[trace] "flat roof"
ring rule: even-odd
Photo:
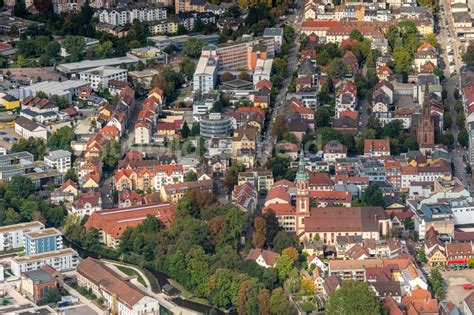
[[[67,91],[72,88],[73,89],[90,84],[88,82],[80,80],[67,80],[62,82],[56,81],[46,81],[40,82],[23,88],[21,89],[39,92],[41,91],[47,94],[54,95],[58,95],[63,94]]]
[[[36,255],[26,256],[16,257],[12,258],[12,261],[14,261],[18,263],[23,263],[40,260],[47,259],[47,258],[63,256],[78,255],[76,251],[70,248],[66,248],[60,250],[48,252]]]
[[[68,63],[64,63],[57,66],[57,70],[64,73],[71,73],[84,71],[89,69],[96,68],[102,66],[115,66],[119,65],[124,64],[138,63],[139,58],[134,56],[124,56],[126,57],[109,58],[105,59],[93,60],[85,60],[78,62]]]
[[[51,151],[47,157],[46,155],[46,158],[51,159],[56,159],[66,157],[71,157],[72,153],[68,151],[64,150],[54,150],[56,151]]]
[[[7,233],[13,231],[31,228],[36,227],[44,227],[44,224],[38,221],[32,221],[34,222],[29,222],[16,224],[0,227],[0,233]]]
[[[34,159],[34,156],[30,153],[26,151],[22,151],[20,152],[12,153],[4,155],[0,155],[0,162],[5,161],[9,161],[19,159]]]
[[[62,233],[58,230],[55,228],[48,228],[43,230],[37,231],[33,231],[25,233],[26,236],[33,239],[51,236],[58,235],[62,235]]]
[[[95,68],[89,69],[81,72],[81,74],[86,74],[98,76],[108,76],[117,74],[125,72],[128,70],[110,66],[101,66]]]

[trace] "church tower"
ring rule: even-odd
[[[435,132],[435,128],[433,122],[431,118],[431,108],[430,99],[429,86],[430,85],[426,84],[424,94],[424,99],[423,106],[420,119],[419,124],[416,129],[416,139],[419,145],[421,153],[427,153],[424,151],[431,151],[434,145]]]
[[[303,149],[301,149],[299,156],[299,166],[295,181],[296,187],[296,208],[295,225],[297,236],[304,232],[304,217],[309,216],[310,212],[309,182],[308,182],[309,176],[305,166],[304,155]]]

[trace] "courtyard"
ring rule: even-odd
[[[465,290],[463,287],[464,284],[469,283],[474,284],[474,271],[471,269],[462,269],[464,270],[459,270],[441,271],[442,275],[445,282],[446,290],[446,300],[451,301],[454,305],[459,306],[463,299],[470,294],[472,290]]]

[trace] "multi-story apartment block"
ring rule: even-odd
[[[202,54],[199,60],[195,70],[193,78],[194,85],[194,90],[203,93],[208,93],[209,91],[214,89],[217,82],[217,78],[219,66],[219,58],[217,54],[217,50],[216,46],[211,45],[206,47],[202,50]]]
[[[102,66],[84,71],[79,73],[81,80],[88,82],[91,84],[92,89],[97,90],[101,88],[107,88],[109,80],[116,80],[126,82],[127,80],[127,75],[128,71],[126,69],[122,69],[114,67],[106,66]]]
[[[273,175],[271,171],[255,169],[244,172],[239,173],[238,178],[238,185],[242,185],[246,182],[250,182],[252,184],[257,188],[257,191],[268,191],[272,187],[274,182]]]
[[[162,185],[165,185],[183,182],[184,180],[184,173],[183,165],[154,165],[150,168],[134,169],[125,169],[117,171],[114,176],[114,186],[117,191],[130,190],[137,190],[146,191],[154,189],[156,191],[160,191]]]
[[[131,2],[124,6],[108,9],[99,10],[97,14],[99,18],[99,22],[106,23],[117,26],[118,25],[123,26],[127,24],[132,24],[136,20],[143,22],[148,22],[160,20],[163,20],[167,18],[166,8],[162,4],[141,3]]]
[[[77,265],[78,265],[80,260],[79,256],[76,251],[70,248],[66,248],[55,251],[48,252],[41,254],[29,256],[18,256],[11,259],[11,268],[12,272],[16,277],[20,277],[22,273],[30,271],[36,270],[47,264],[52,267],[56,270],[60,272],[68,271],[76,269]]]
[[[57,169],[60,173],[65,173],[70,169],[72,165],[71,160],[71,156],[72,156],[71,152],[63,150],[56,150],[50,152],[49,155],[44,157],[44,161],[47,166]]]
[[[24,246],[24,234],[28,232],[36,232],[45,228],[44,224],[38,221],[22,223],[0,227],[0,251],[4,251],[17,248],[20,248]]]
[[[62,236],[61,232],[54,228],[45,229],[36,231],[31,231],[24,234],[25,254],[27,256],[40,254],[59,250],[63,248]]]

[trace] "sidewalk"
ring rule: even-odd
[[[105,311],[101,309],[91,301],[82,295],[76,290],[65,283],[64,284],[64,288],[73,295],[77,296],[82,303],[86,305],[93,310],[96,314],[103,315],[107,314],[107,311]]]

